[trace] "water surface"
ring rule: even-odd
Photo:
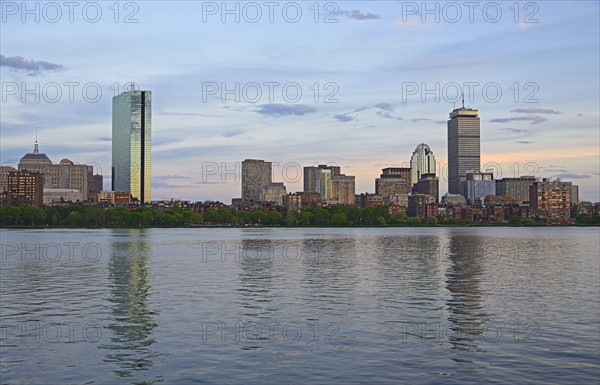
[[[599,228],[405,228],[383,229],[202,229],[7,230],[2,230],[2,253],[0,269],[0,381],[7,384],[252,383],[433,383],[456,384],[489,382],[543,384],[599,383],[600,377],[600,295]]]

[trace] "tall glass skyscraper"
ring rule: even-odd
[[[143,203],[150,202],[151,198],[151,133],[152,125],[151,112],[152,98],[151,91],[131,90],[114,97],[112,101],[112,191],[129,193]]]
[[[480,171],[480,120],[478,116],[478,110],[465,108],[463,103],[463,107],[456,109],[451,112],[447,127],[448,133],[448,193],[465,195],[466,179],[467,171]]]
[[[436,161],[433,153],[430,148],[427,144],[421,143],[416,148],[411,158],[411,171],[412,175],[411,179],[412,185],[417,184],[422,175],[429,174],[436,175]]]

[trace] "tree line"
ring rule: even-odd
[[[139,226],[162,227],[176,227],[202,225],[245,226],[249,225],[280,226],[318,226],[322,227],[367,226],[380,226],[393,225],[400,226],[465,225],[470,223],[461,219],[448,219],[440,217],[409,217],[403,213],[390,214],[386,206],[370,206],[362,208],[338,205],[328,207],[316,206],[284,214],[278,211],[266,211],[262,209],[251,211],[240,211],[229,208],[210,208],[203,213],[197,213],[192,210],[176,207],[163,210],[157,210],[146,207],[139,207],[132,210],[124,207],[116,207],[105,209],[99,205],[55,206],[40,208],[23,204],[22,206],[0,206],[0,224],[6,226],[104,227]],[[600,216],[590,216],[582,213],[575,222],[582,225],[600,225]],[[509,221],[509,225],[517,226],[538,224],[533,219],[514,217]]]

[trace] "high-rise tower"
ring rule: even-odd
[[[152,96],[151,91],[132,90],[113,97],[112,104],[112,179],[111,190],[129,193],[143,203],[150,202],[151,198],[151,140],[152,120],[151,115]]]
[[[433,174],[434,177],[436,173],[436,160],[434,155],[430,148],[427,144],[421,143],[416,148],[411,158],[411,172],[412,174],[411,181],[413,185],[419,181],[423,175],[428,174]]]
[[[453,194],[465,194],[465,184],[467,171],[480,171],[480,120],[477,110],[464,107],[464,99],[462,107],[454,110],[450,114],[450,119],[447,126],[448,134],[448,193]]]

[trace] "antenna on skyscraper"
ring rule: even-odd
[[[37,127],[36,130],[36,138],[34,146],[34,152],[35,154],[39,153],[39,150],[37,138]]]
[[[462,108],[464,108],[464,91],[462,94]]]

